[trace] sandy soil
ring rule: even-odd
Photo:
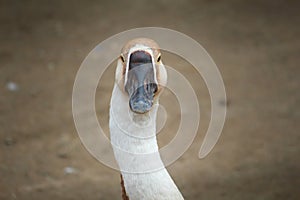
[[[168,168],[186,199],[207,199],[247,200],[260,199],[277,200],[286,199],[292,200],[300,199],[300,162],[299,158],[300,148],[299,120],[300,114],[299,72],[300,28],[299,1],[188,1],[129,1],[14,1],[0,2],[0,182],[0,199],[120,199],[121,191],[119,173],[101,164],[92,158],[79,141],[74,125],[71,110],[72,87],[77,70],[85,57],[99,42],[116,33],[132,28],[144,26],[160,26],[177,30],[188,34],[204,46],[218,65],[225,82],[229,102],[227,119],[221,138],[211,154],[201,161],[196,157],[209,121],[210,104],[208,94],[202,79],[188,70],[184,72],[192,81],[198,96],[203,115],[198,135],[192,146],[180,159]],[[105,79],[100,81],[96,105],[100,122],[107,130],[108,104],[113,78],[113,66],[106,73]],[[178,121],[177,115],[170,115],[175,117],[169,119],[164,132],[171,132]],[[172,137],[168,134],[160,137],[160,145],[167,143]],[[65,174],[65,167],[75,168],[75,173]],[[168,63],[179,64],[169,55]],[[16,83],[18,88],[12,92]]]

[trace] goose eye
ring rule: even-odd
[[[120,58],[124,64],[125,61],[124,56],[122,55],[120,55]]]
[[[152,86],[153,93],[156,93],[158,88],[157,89],[157,84],[153,83],[151,83],[151,88]]]
[[[161,60],[161,55],[159,55],[157,59],[157,62],[160,62]]]
[[[155,85],[154,93],[157,93],[158,89],[157,85]]]

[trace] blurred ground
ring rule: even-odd
[[[209,98],[203,81],[198,77],[194,77],[194,85],[197,91],[203,116],[198,135],[194,143],[184,156],[168,168],[186,199],[212,199],[244,200],[263,199],[300,199],[300,145],[299,123],[300,111],[299,74],[300,30],[299,1],[188,1],[107,1],[20,1],[15,0],[0,2],[0,180],[0,199],[120,199],[119,173],[104,166],[92,158],[80,143],[74,127],[71,110],[71,98],[73,82],[77,71],[84,58],[99,42],[116,33],[132,28],[144,26],[160,26],[184,32],[198,41],[205,47],[220,68],[226,86],[229,103],[227,119],[222,136],[212,153],[203,160],[198,160],[197,154],[208,124],[209,116]],[[106,81],[100,81],[96,107],[99,112],[99,120],[105,125],[111,88],[113,67],[107,71]],[[184,71],[187,76],[193,77],[192,71]],[[170,64],[178,64],[175,59],[169,59]],[[173,126],[167,126],[166,132],[171,130]],[[74,167],[75,173],[67,174],[71,171]]]

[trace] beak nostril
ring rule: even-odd
[[[145,91],[148,91],[148,84],[144,84],[144,87]]]

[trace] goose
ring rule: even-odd
[[[179,200],[184,199],[173,180],[164,166],[158,151],[156,132],[156,118],[159,102],[159,97],[167,80],[167,73],[161,59],[160,49],[157,43],[151,39],[145,38],[136,38],[125,44],[121,51],[121,54],[117,61],[117,65],[115,73],[115,81],[110,104],[109,119],[110,139],[113,149],[114,155],[121,173],[122,198],[128,200],[151,200]],[[150,161],[144,162],[135,155],[146,155],[148,154],[154,154]],[[155,161],[158,170],[149,170]],[[133,173],[136,169],[140,173]],[[134,156],[127,156],[129,154]]]

